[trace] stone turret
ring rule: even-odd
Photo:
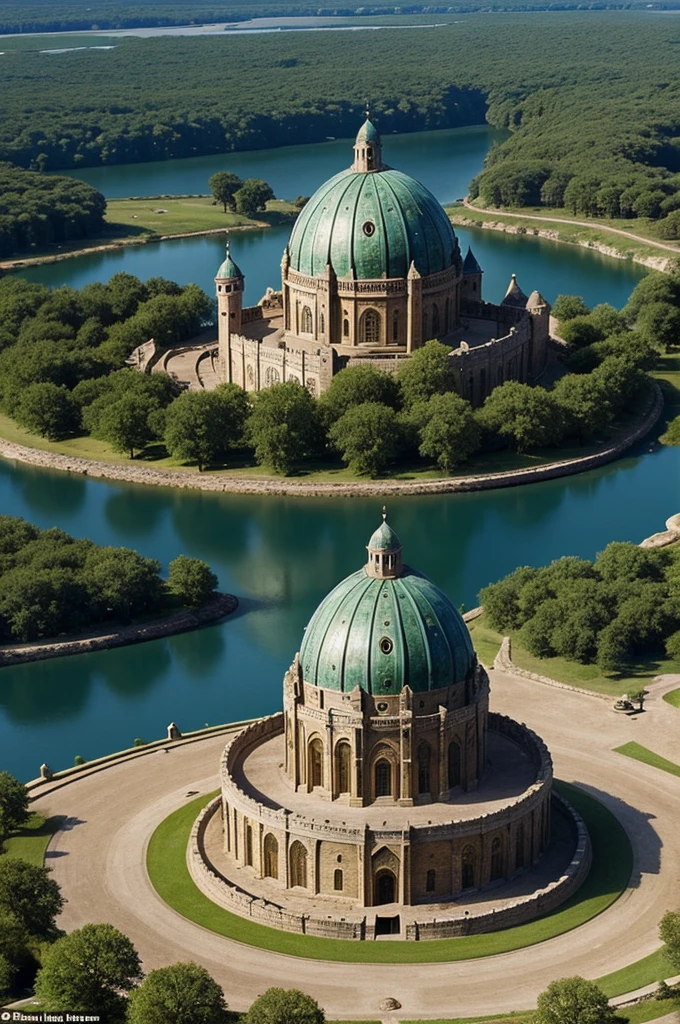
[[[244,276],[230,253],[230,243],[227,236],[225,258],[217,272],[215,279],[218,313],[218,338],[220,362],[223,368],[226,380],[230,380],[231,361],[229,350],[231,336],[241,332],[242,324],[242,305],[244,285]]]
[[[385,170],[382,160],[382,151],[380,134],[376,128],[370,120],[367,112],[366,120],[357,134],[354,147],[354,162],[351,170],[358,172],[367,172]]]
[[[482,301],[482,277],[483,271],[472,251],[469,246],[467,253],[463,262],[461,286],[461,299],[469,301]]]

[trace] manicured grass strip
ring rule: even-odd
[[[218,934],[265,949],[310,959],[368,963],[421,963],[465,960],[506,952],[540,942],[574,928],[600,913],[613,903],[627,886],[633,863],[633,854],[627,835],[614,816],[600,803],[576,787],[558,782],[557,787],[572,803],[583,817],[590,832],[594,851],[593,868],[578,893],[559,908],[541,919],[496,933],[422,942],[359,942],[316,938],[271,929],[233,914],[211,902],[192,882],[186,864],[186,847],[193,822],[210,797],[200,797],[174,812],[159,825],[150,840],[147,855],[147,868],[151,882],[161,897],[181,915]]]
[[[665,701],[674,707],[680,708],[680,687],[678,689],[671,691],[663,696],[663,700]]]
[[[63,816],[54,816],[47,819],[37,813],[33,813],[25,825],[6,839],[2,848],[5,855],[15,858],[24,860],[42,867],[46,850],[50,839],[59,829],[64,820]]]
[[[609,998],[636,990],[649,984],[660,981],[673,976],[676,972],[665,956],[662,947],[642,959],[617,971],[595,980]]]
[[[680,777],[680,766],[655,753],[647,748],[634,741],[631,741],[623,745],[613,749],[617,752],[641,762],[664,771],[670,774]]]
[[[655,1020],[672,1012],[680,1010],[680,998],[674,998],[657,1001],[653,1000],[646,1001],[637,1005],[621,1009],[621,1019],[627,1017],[629,1024],[645,1024],[649,1021]],[[523,1012],[500,1016],[453,1018],[431,1021],[430,1024],[531,1024],[534,1015],[530,1012]],[[406,1021],[401,1024],[422,1024],[422,1021]]]

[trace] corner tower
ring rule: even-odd
[[[218,270],[215,279],[218,321],[218,340],[220,361],[226,375],[224,379],[230,380],[229,373],[231,362],[229,349],[231,336],[241,333],[244,283],[244,276],[231,256],[229,239],[227,236],[225,258]]]

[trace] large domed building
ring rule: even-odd
[[[221,763],[221,794],[204,812],[194,828],[189,862],[195,881],[212,899],[250,918],[285,929],[344,938],[367,938],[389,931],[415,940],[489,930],[546,913],[576,890],[589,866],[588,838],[577,818],[553,792],[551,759],[543,742],[526,727],[489,710],[489,679],[475,653],[468,628],[451,601],[429,578],[404,563],[402,544],[384,516],[368,543],[366,564],[337,585],[320,604],[307,626],[299,652],[284,677],[283,712],[249,725],[228,743]]]
[[[452,223],[435,197],[423,184],[383,162],[381,137],[368,117],[355,139],[353,164],[322,185],[309,200],[296,221],[283,255],[281,291],[270,290],[257,307],[242,308],[244,280],[229,251],[216,276],[219,339],[218,370],[221,379],[235,382],[248,390],[257,390],[282,380],[296,379],[316,395],[326,389],[335,373],[347,366],[369,362],[392,372],[430,338],[449,343],[459,392],[477,404],[499,383],[506,379],[532,380],[543,371],[547,357],[549,307],[536,291],[527,300],[514,278],[500,307],[482,301],[482,270],[470,249],[463,261]]]

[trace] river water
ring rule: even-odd
[[[172,719],[184,730],[274,711],[280,706],[282,675],[300,644],[304,626],[321,598],[339,579],[362,564],[367,540],[379,520],[381,499],[303,499],[236,496],[109,483],[0,461],[0,511],[105,543],[129,546],[166,564],[180,553],[207,559],[218,574],[221,588],[239,595],[241,608],[222,624],[191,634],[135,647],[5,669],[0,674],[0,765],[23,778],[33,778],[43,760],[56,769],[69,766],[77,753],[88,759],[144,739],[158,738]],[[474,606],[479,588],[521,564],[540,564],[566,553],[591,557],[611,539],[639,540],[658,529],[680,506],[680,449],[644,446],[616,464],[574,478],[496,492],[390,499],[390,519],[404,541],[406,561],[427,573],[459,603]],[[620,306],[642,273],[640,268],[584,250],[500,234],[459,231],[464,247],[470,239],[485,271],[485,294],[497,300],[514,270],[526,291],[537,287],[551,300],[559,291],[581,293],[588,302],[608,301]],[[158,273],[181,281],[194,280],[208,290],[221,253],[218,239],[204,238],[129,249],[111,256],[84,257],[27,271],[26,277],[77,286],[124,269],[143,277]],[[386,160],[419,176],[445,201],[463,193],[469,176],[478,170],[493,134],[477,130],[386,139]],[[348,160],[347,143],[239,156],[264,179],[274,169],[294,187],[281,195],[307,192]],[[258,299],[266,284],[274,284],[287,230],[236,234],[232,246],[247,277],[249,301]],[[152,193],[151,180],[192,180],[198,160],[174,164],[106,170],[106,189],[123,188],[125,194]],[[203,191],[173,186],[158,191]],[[200,172],[204,177],[213,170],[203,161]],[[99,170],[81,174],[93,182]]]

